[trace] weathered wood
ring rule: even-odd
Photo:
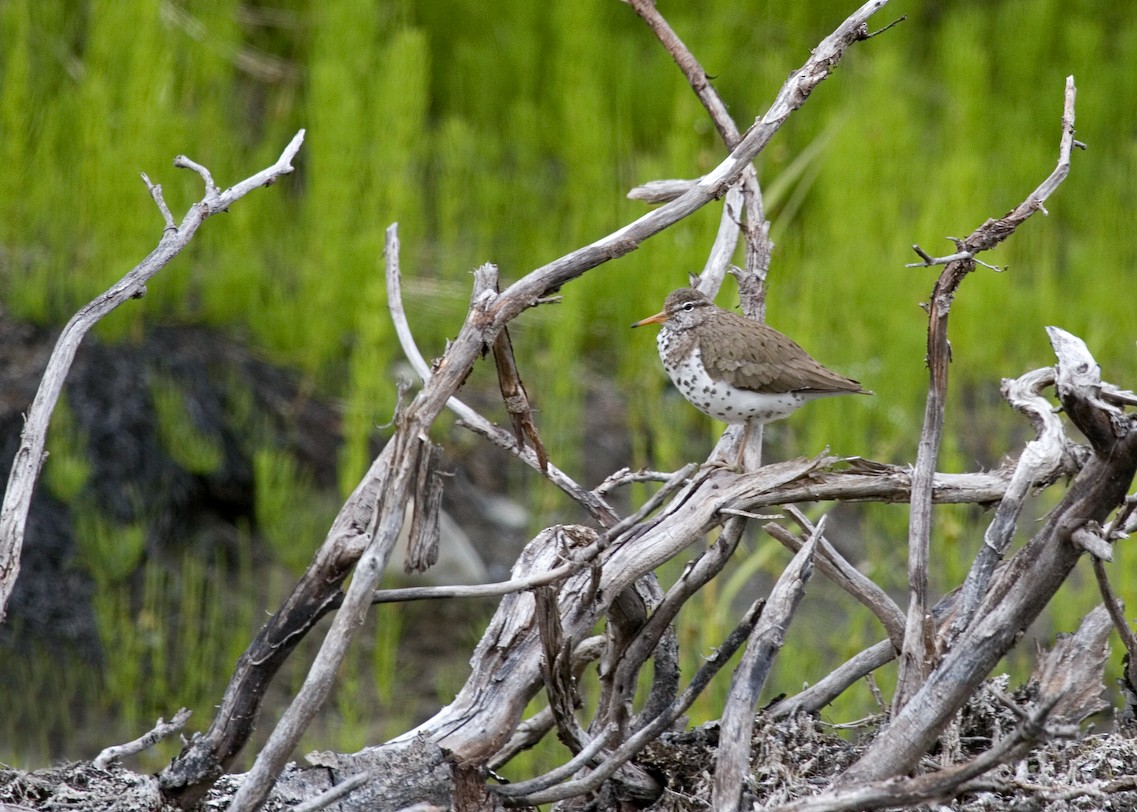
[[[995,247],[1010,236],[1016,228],[1037,211],[1045,212],[1044,203],[1068,175],[1074,142],[1075,87],[1072,76],[1066,79],[1058,164],[1055,169],[1021,204],[998,220],[990,219],[973,231],[965,240],[957,241],[958,252],[950,261],[934,260],[918,249],[926,264],[946,264],[934,286],[927,306],[929,317],[926,362],[929,368],[930,383],[913,476],[913,490],[908,539],[909,558],[908,569],[909,604],[906,621],[905,642],[900,657],[897,689],[893,701],[893,713],[905,705],[912,694],[919,688],[936,659],[933,623],[928,608],[928,554],[932,524],[932,496],[934,472],[942,438],[951,352],[947,334],[948,317],[956,293],[963,280],[976,266],[976,254]]]
[[[756,703],[776,655],[784,643],[790,621],[805,591],[805,586],[811,575],[814,551],[825,527],[823,519],[783,572],[771,591],[758,622],[751,634],[745,651],[733,675],[720,726],[720,735],[712,795],[712,807],[723,812],[734,812],[740,808],[742,788],[749,772],[751,740]]]
[[[1111,511],[1123,504],[1137,468],[1137,419],[1102,401],[1097,395],[1100,383],[1100,370],[1083,343],[1051,327],[1052,341],[1058,358],[1057,373],[1058,389],[1066,412],[1087,435],[1096,434],[1100,445],[1036,535],[1014,555],[994,580],[977,611],[974,620],[912,698],[843,778],[842,787],[905,774],[927,751],[962,704],[1044,608],[1076,564],[1083,551],[1070,541],[1074,531],[1088,522],[1104,522]],[[1109,424],[1108,433],[1094,429]]]

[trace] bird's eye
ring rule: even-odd
[[[690,302],[683,304],[683,310],[690,312],[690,311],[694,309],[694,304]]]

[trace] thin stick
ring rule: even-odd
[[[323,809],[371,781],[375,777],[372,773],[365,771],[351,776],[316,796],[291,808],[289,812],[316,812]]]
[[[189,709],[181,708],[168,723],[159,718],[154,728],[143,736],[125,744],[108,747],[101,751],[92,762],[92,766],[97,769],[105,769],[112,761],[142,752],[184,728],[192,713]]]

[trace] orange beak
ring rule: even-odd
[[[661,312],[641,320],[631,325],[632,328],[643,326],[650,324],[660,324],[666,321],[667,315],[665,311],[661,311]]]

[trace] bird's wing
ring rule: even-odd
[[[720,379],[735,387],[762,392],[805,392],[828,393],[861,391],[860,383],[829,370],[819,363],[794,341],[770,327],[730,313],[733,318],[746,324],[746,341],[737,341],[738,330],[728,331],[709,325],[701,337],[701,345],[708,349],[701,354],[712,378]],[[712,356],[714,361],[707,361],[708,356]]]

